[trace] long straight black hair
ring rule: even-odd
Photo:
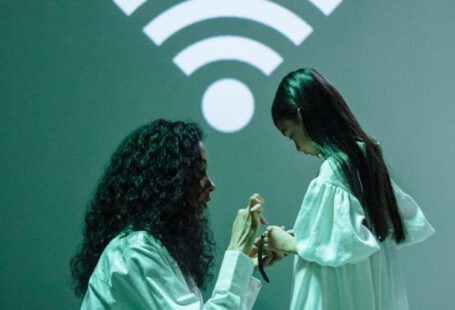
[[[387,168],[384,162],[381,149],[377,142],[365,133],[339,92],[319,73],[315,70],[310,68],[303,68],[290,73],[282,80],[277,90],[272,107],[272,117],[275,124],[281,120],[296,120],[299,110],[308,136],[320,151],[324,157],[333,156],[352,192],[361,204],[366,216],[366,224],[377,237],[381,241],[385,240],[393,227],[393,236],[397,243],[405,241],[405,229],[400,215]],[[366,152],[364,153],[358,142],[365,142]]]

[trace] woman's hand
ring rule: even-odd
[[[263,199],[259,194],[255,194],[250,197],[247,208],[239,210],[236,218],[233,224],[231,239],[228,250],[239,250],[246,254],[248,254],[253,246],[260,223],[266,223],[266,221],[261,214],[263,209],[264,203]]]
[[[256,206],[254,205],[258,205],[258,204],[262,206],[261,210],[257,210],[259,211],[255,212],[255,215],[259,217],[259,220],[260,224],[267,225],[268,223],[266,219],[264,218],[262,214],[263,208],[265,204],[264,199],[258,194],[253,194],[249,199],[248,207],[250,210]]]
[[[287,231],[281,227],[277,226],[269,226],[264,234],[267,236],[264,239],[264,248],[270,251],[279,253],[283,255],[292,254],[296,254],[296,248],[295,239],[292,231]]]
[[[284,258],[287,255],[280,253],[271,251],[264,248],[263,253],[263,265],[267,267],[272,265]],[[254,245],[248,254],[252,259],[254,263],[255,269],[256,271],[258,267],[258,249],[257,245],[259,241],[260,238],[257,238]]]

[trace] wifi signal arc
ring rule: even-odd
[[[114,3],[128,16],[134,13],[138,8],[144,4],[148,0],[113,0]],[[318,8],[322,12],[327,16],[331,14],[342,2],[344,0],[307,0]],[[210,2],[215,2],[215,0],[214,0]]]
[[[313,32],[313,28],[300,17],[288,9],[272,1],[260,0],[188,0],[177,4],[155,17],[144,26],[142,30],[158,47],[174,35],[187,27],[197,23],[213,19],[228,18],[236,18],[249,20],[266,26],[280,33],[298,47]],[[178,53],[172,61],[188,76],[210,63],[229,60],[244,62],[259,70],[266,76],[270,76],[283,61],[282,57],[271,48],[260,42],[246,37],[230,35],[221,35],[203,39],[188,46]],[[234,79],[224,78],[216,81],[207,87],[202,100],[202,111],[205,118],[212,127],[221,132],[232,133],[240,130],[249,124],[254,114],[255,106],[253,94],[243,82]],[[112,0],[129,17],[149,0]],[[340,4],[343,0],[307,0],[327,16]]]
[[[300,45],[313,31],[312,27],[297,15],[286,8],[274,2],[261,0],[231,0],[227,1],[217,0],[194,0],[180,3],[172,7],[155,18],[151,21],[143,28],[143,32],[158,46],[162,44],[170,37],[181,30],[193,24],[211,19],[226,18],[237,18],[251,20],[265,25],[279,32],[286,37],[296,45]]]
[[[281,64],[283,60],[281,56],[269,47],[257,41],[248,38],[237,36],[218,36],[205,39],[195,43],[186,48],[174,57],[174,63],[188,76],[200,68],[210,63],[220,61],[231,60],[245,62],[258,69],[268,76]]]

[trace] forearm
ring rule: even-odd
[[[294,236],[281,228],[276,226],[268,227],[267,233],[267,237],[265,238],[266,246],[269,250],[284,254],[297,254],[297,249],[296,240]]]
[[[297,254],[296,241],[294,236],[289,236],[291,237],[287,240],[286,245],[284,251],[287,254]]]

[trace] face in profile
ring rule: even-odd
[[[318,156],[319,152],[309,137],[305,128],[299,108],[296,119],[282,119],[276,122],[276,126],[279,131],[286,137],[293,141],[298,152],[302,152],[308,155]]]
[[[208,162],[207,151],[203,143],[199,141],[199,146],[202,162],[202,168],[201,166],[202,173],[202,177],[198,184],[199,186],[200,193],[197,198],[198,202],[198,213],[202,215],[207,207],[207,205],[210,200],[210,193],[214,191],[216,187],[212,180],[207,174],[207,166]]]

